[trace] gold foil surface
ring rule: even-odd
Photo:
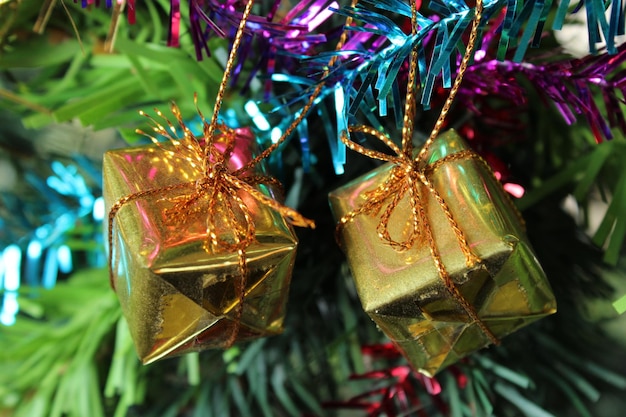
[[[138,354],[144,364],[188,352],[223,346],[233,332],[233,326],[240,325],[236,342],[281,333],[297,241],[291,227],[280,214],[256,201],[243,191],[238,193],[250,210],[256,229],[256,241],[246,249],[247,271],[243,310],[239,323],[236,312],[239,299],[235,280],[241,280],[237,254],[224,252],[207,245],[206,204],[197,204],[182,221],[166,214],[175,200],[189,190],[169,190],[158,196],[141,198],[123,205],[116,216],[113,230],[112,263],[114,284]],[[164,150],[154,145],[108,151],[103,160],[104,195],[107,212],[119,198],[142,191],[200,179],[202,174],[200,170],[171,157],[171,151],[184,153],[169,143],[163,143]],[[237,144],[228,166],[232,171],[251,160],[255,151],[254,138],[248,129],[237,129]],[[277,197],[271,188],[260,184],[257,188],[268,196]],[[229,230],[217,230],[218,234],[228,235]],[[224,202],[218,200],[217,211]]]
[[[472,250],[483,261],[476,267],[468,270],[457,239],[439,204],[423,185],[421,191],[422,199],[437,247],[445,267],[463,296],[473,305],[482,321],[496,337],[501,338],[534,321],[556,311],[556,303],[548,282],[527,240],[521,221],[488,167],[478,158],[467,157],[440,163],[429,175],[429,179],[448,205],[454,218],[466,236]],[[342,228],[341,239],[364,310],[401,351],[415,369],[429,376],[491,342],[445,286],[432,259],[428,243],[421,237],[409,251],[396,251],[377,236],[377,229],[383,206],[376,217],[362,213]],[[366,193],[378,187],[388,176],[392,164],[386,164],[330,193],[329,199],[336,219],[356,209],[366,201]],[[431,165],[442,158],[469,148],[454,131],[448,131],[437,138],[430,148],[426,159]],[[389,227],[392,237],[402,238],[408,234],[411,209],[407,193],[391,216]]]

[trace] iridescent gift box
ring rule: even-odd
[[[251,197],[247,192],[241,190],[236,193],[247,206],[256,227],[255,241],[245,251],[247,268],[242,312],[237,313],[242,291],[237,291],[237,280],[242,280],[238,254],[212,247],[207,236],[207,215],[209,198],[197,203],[182,216],[171,215],[174,204],[184,198],[189,189],[172,188],[174,184],[191,183],[203,177],[202,167],[183,162],[189,149],[164,142],[161,146],[152,145],[108,151],[103,162],[105,203],[108,211],[120,198],[150,189],[163,189],[156,194],[136,199],[123,205],[115,216],[112,238],[112,279],[139,356],[145,364],[164,358],[213,347],[223,347],[235,332],[237,342],[281,333],[297,242],[292,228],[279,213]],[[255,139],[249,129],[237,129],[236,144],[227,165],[230,172],[238,169],[253,158],[256,151]],[[212,232],[227,237],[233,232],[227,228],[233,219],[223,218],[223,224]],[[228,215],[226,197],[212,209],[217,210],[217,218]],[[271,197],[277,198],[272,186],[256,185],[256,189]],[[227,147],[218,139],[214,146],[223,150]],[[257,168],[252,174],[262,174],[262,170]]]
[[[420,183],[423,206],[444,266],[462,295],[473,307],[482,322],[499,339],[534,321],[556,311],[556,303],[550,287],[528,241],[520,217],[487,165],[477,156],[441,159],[468,149],[467,144],[452,130],[438,137],[429,149],[425,159],[431,168],[424,171],[433,186],[443,198],[467,240],[472,252],[482,260],[476,267],[468,268],[458,240],[441,206],[424,185]],[[379,237],[377,231],[384,205],[376,215],[361,213],[343,227],[340,239],[349,263],[363,308],[406,357],[414,368],[427,375],[432,375],[448,365],[493,342],[446,287],[431,255],[430,247],[423,233],[409,250],[397,251]],[[367,202],[368,194],[388,178],[392,165],[386,164],[330,193],[330,203],[337,220]],[[406,237],[410,228],[411,208],[407,192],[393,212],[388,224],[391,236]]]

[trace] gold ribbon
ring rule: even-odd
[[[443,212],[456,238],[458,245],[464,256],[468,270],[476,267],[482,261],[472,250],[463,231],[454,218],[446,202],[432,184],[429,177],[436,167],[422,164],[399,148],[386,136],[375,129],[365,126],[355,126],[348,128],[352,134],[358,132],[374,136],[394,151],[396,155],[390,155],[367,149],[348,139],[346,134],[341,135],[342,142],[352,150],[373,158],[392,163],[391,171],[383,183],[373,190],[367,192],[366,202],[340,219],[337,226],[337,234],[341,233],[342,228],[360,214],[376,215],[382,211],[376,230],[378,237],[400,252],[411,249],[419,239],[426,241],[439,276],[448,290],[463,308],[472,321],[478,325],[483,333],[495,344],[499,343],[498,339],[483,322],[474,308],[460,292],[443,263],[440,252],[434,239],[432,229],[424,207],[426,196],[422,195],[422,186],[431,194]],[[409,221],[410,226],[408,236],[400,241],[393,238],[389,231],[389,220],[400,202],[408,194],[411,211]],[[452,160],[480,157],[470,150],[464,150],[442,158],[437,167]]]
[[[183,223],[198,207],[198,201],[208,200],[207,219],[207,242],[211,247],[237,254],[240,279],[236,281],[235,291],[239,299],[234,319],[235,326],[224,346],[229,347],[234,343],[239,332],[248,270],[245,251],[255,240],[255,225],[249,209],[238,193],[243,190],[259,203],[271,207],[296,226],[314,227],[314,222],[305,218],[295,211],[281,204],[254,188],[258,183],[267,183],[277,185],[279,181],[263,176],[246,174],[272,152],[285,140],[303,118],[314,103],[315,97],[312,96],[300,115],[285,131],[279,140],[241,168],[234,171],[228,171],[227,163],[235,147],[235,131],[219,123],[218,118],[228,82],[254,1],[248,0],[240,21],[219,87],[211,120],[207,122],[198,108],[198,112],[203,122],[203,137],[206,142],[204,148],[184,124],[178,107],[172,103],[171,110],[183,131],[183,140],[172,137],[166,128],[151,118],[155,132],[166,137],[179,149],[189,151],[191,156],[182,158],[201,174],[200,180],[142,191],[120,198],[111,208],[108,219],[109,263],[111,285],[115,288],[113,272],[112,244],[113,240],[113,225],[116,214],[127,203],[144,198],[162,195],[175,190],[187,190],[187,194],[174,198],[174,205],[166,215]],[[228,239],[224,238],[219,229],[217,216],[221,209],[228,215],[222,217],[232,227]],[[215,147],[214,140],[218,134],[226,136],[226,148],[222,151]],[[161,146],[156,138],[139,131],[138,132],[151,138],[157,146]],[[165,118],[170,131],[175,132],[174,126]],[[313,91],[316,97],[321,90],[321,85]],[[156,110],[157,114],[162,117],[160,111]],[[195,100],[197,109],[197,94]],[[240,224],[236,220],[243,220]]]
[[[184,124],[180,111],[176,105],[172,104],[171,109],[184,133],[182,139],[172,137],[166,128],[148,116],[155,124],[154,129],[158,134],[167,137],[174,146],[175,151],[166,150],[156,138],[141,132],[152,139],[154,143],[166,152],[174,154],[178,151],[194,170],[200,174],[200,179],[137,192],[121,198],[111,207],[108,218],[109,265],[111,285],[115,289],[113,269],[113,228],[116,215],[122,207],[133,201],[146,198],[164,196],[173,191],[180,190],[184,194],[169,198],[163,198],[174,205],[163,213],[172,223],[181,224],[188,220],[191,215],[201,209],[207,209],[206,221],[207,251],[217,250],[237,254],[240,279],[236,280],[236,293],[240,299],[235,314],[235,328],[225,345],[230,346],[235,341],[239,327],[238,322],[242,313],[246,281],[248,271],[245,251],[255,240],[255,225],[249,208],[239,194],[242,190],[260,204],[270,207],[296,226],[314,227],[314,222],[305,218],[294,210],[281,204],[259,191],[253,186],[263,183],[273,185],[279,185],[278,181],[270,177],[250,174],[250,170],[263,159],[254,158],[252,165],[248,164],[239,170],[231,171],[227,168],[230,157],[236,146],[236,131],[221,124],[212,134],[223,137],[224,150],[218,149],[213,141],[209,141],[204,147]],[[206,130],[209,124],[201,117]],[[173,125],[166,119],[168,125],[172,131]],[[201,161],[209,161],[204,167]]]
[[[474,19],[466,51],[453,86],[433,130],[418,155],[414,158],[412,139],[414,126],[417,61],[417,50],[413,49],[410,57],[408,82],[402,133],[402,148],[398,147],[389,137],[373,128],[363,125],[351,126],[341,134],[341,140],[350,149],[372,158],[392,163],[391,171],[385,181],[374,190],[367,192],[366,202],[340,219],[337,226],[337,236],[343,228],[356,217],[362,214],[376,215],[382,211],[376,230],[379,238],[398,251],[403,251],[412,248],[420,237],[426,240],[437,271],[446,288],[463,308],[469,317],[494,344],[498,344],[499,340],[480,318],[476,310],[460,292],[443,263],[424,206],[423,186],[435,200],[444,213],[462,252],[468,269],[474,268],[482,261],[472,250],[463,231],[454,218],[447,204],[429,180],[429,174],[436,166],[454,159],[471,158],[481,158],[473,152],[466,150],[444,157],[433,166],[429,166],[424,160],[429,147],[438,135],[457,92],[473,51],[483,8],[482,0],[477,0]],[[396,240],[391,237],[389,230],[389,220],[400,202],[407,193],[411,210],[408,236],[403,240]],[[349,139],[349,133],[361,133],[375,137],[392,150],[396,155],[390,155],[365,148]],[[417,11],[415,1],[411,1],[413,35],[417,33]]]

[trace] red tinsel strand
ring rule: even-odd
[[[338,401],[326,402],[322,405],[326,408],[353,409],[364,409],[367,416],[383,416],[393,417],[401,415],[416,415],[420,417],[429,417],[419,394],[419,387],[423,388],[430,398],[433,405],[444,415],[448,412],[448,406],[442,399],[440,395],[442,388],[437,379],[428,377],[418,373],[407,364],[369,371],[361,374],[350,375],[350,380],[372,380],[377,388],[363,392],[345,401]],[[363,354],[378,360],[395,360],[402,356],[390,342],[386,344],[366,345],[362,347]],[[467,378],[459,369],[455,368],[455,379],[461,388],[465,387]],[[388,383],[380,388],[380,383]]]

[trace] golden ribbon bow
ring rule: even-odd
[[[207,237],[210,247],[237,253],[240,276],[235,290],[239,298],[234,329],[224,347],[229,347],[234,343],[239,331],[239,323],[243,310],[247,272],[245,250],[255,240],[255,226],[248,207],[238,193],[243,190],[257,202],[267,205],[278,212],[294,225],[301,226],[314,227],[314,222],[303,217],[294,210],[283,205],[260,192],[253,186],[263,182],[279,185],[278,181],[264,176],[251,175],[247,173],[262,160],[268,157],[289,135],[305,116],[306,110],[285,131],[278,141],[236,171],[228,171],[227,163],[235,147],[235,132],[218,122],[219,112],[236,57],[254,1],[248,0],[239,23],[218,91],[211,120],[207,122],[197,106],[197,94],[194,98],[198,112],[203,123],[203,137],[206,142],[204,147],[185,125],[178,107],[173,103],[171,109],[183,131],[183,138],[172,137],[166,128],[148,116],[155,124],[153,128],[155,132],[168,138],[177,149],[185,154],[182,161],[201,174],[199,180],[142,191],[120,198],[111,208],[108,219],[109,263],[111,284],[115,289],[112,264],[113,221],[118,210],[129,202],[179,189],[190,189],[189,193],[175,198],[174,205],[166,215],[180,222],[192,213],[200,200],[208,199],[207,228]],[[219,209],[225,209],[226,215],[220,218],[231,226],[232,232],[227,240],[216,233]],[[215,145],[214,140],[218,133],[226,136],[225,150],[219,150]],[[171,132],[175,134],[176,130],[169,120],[164,118]],[[161,146],[157,139],[140,131],[137,131],[151,138],[157,146]],[[306,107],[307,111],[313,105],[313,96]],[[176,157],[176,152],[163,149],[171,155]],[[322,87],[318,87],[315,92],[318,94]],[[157,109],[157,115],[162,116],[161,112]]]
[[[465,298],[456,286],[442,261],[440,253],[434,240],[433,233],[424,208],[421,188],[422,184],[435,199],[445,215],[455,235],[466,262],[468,269],[476,268],[481,261],[472,251],[464,233],[452,215],[447,204],[428,179],[428,174],[441,164],[456,159],[471,157],[481,158],[469,150],[463,151],[444,157],[430,167],[424,160],[428,148],[437,136],[444,122],[461,82],[474,49],[483,8],[483,0],[477,0],[474,18],[468,44],[452,88],[433,130],[418,155],[414,158],[412,139],[415,114],[415,92],[418,55],[416,48],[411,51],[409,66],[409,72],[402,133],[402,148],[398,147],[388,136],[371,127],[362,125],[348,127],[348,132],[342,132],[341,140],[350,149],[372,158],[392,163],[393,167],[387,179],[375,189],[367,193],[367,201],[359,207],[343,216],[339,221],[337,227],[337,236],[345,225],[361,214],[376,215],[386,205],[376,229],[379,237],[397,250],[401,251],[410,249],[422,235],[427,242],[438,273],[445,286],[464,309],[470,318],[495,345],[500,341],[483,322],[474,308]],[[389,219],[401,200],[408,192],[411,211],[409,236],[403,241],[396,241],[389,233]],[[349,139],[348,133],[362,133],[373,136],[389,147],[396,155],[390,155],[365,148]],[[417,11],[416,2],[412,0],[412,35],[417,34]]]
[[[255,240],[255,224],[248,206],[239,193],[243,192],[257,202],[270,207],[296,226],[315,227],[314,222],[301,216],[298,212],[281,204],[256,189],[255,185],[263,183],[280,187],[280,183],[273,178],[261,175],[252,175],[251,171],[259,162],[267,157],[268,153],[264,152],[237,170],[229,170],[228,163],[236,145],[237,134],[235,130],[222,125],[214,130],[204,146],[185,125],[178,107],[172,103],[171,110],[183,131],[183,138],[173,137],[166,128],[148,115],[143,114],[155,123],[153,128],[156,133],[165,137],[174,145],[174,150],[167,149],[154,137],[143,132],[139,132],[149,137],[164,152],[198,173],[200,179],[137,192],[121,198],[111,207],[108,218],[109,263],[111,285],[115,289],[113,270],[113,228],[116,215],[121,208],[128,203],[139,199],[156,196],[162,196],[174,190],[181,190],[183,195],[161,198],[174,204],[164,211],[164,217],[174,224],[182,224],[193,214],[197,214],[202,209],[207,208],[206,223],[207,251],[217,250],[237,254],[240,279],[236,281],[236,293],[240,299],[234,316],[241,318],[246,281],[248,271],[245,251]],[[225,346],[230,346],[236,338],[240,326],[236,326]],[[219,149],[213,139],[217,134],[225,140],[218,142],[223,145],[223,149]],[[198,110],[202,120],[205,134],[209,129],[208,124]],[[175,132],[175,127],[164,117],[170,131]],[[163,116],[157,109],[157,115]]]
[[[422,185],[432,195],[443,212],[457,240],[459,246],[465,258],[466,265],[470,270],[479,267],[481,260],[472,250],[463,231],[454,218],[447,204],[429,180],[430,173],[443,164],[453,160],[480,157],[470,150],[465,150],[446,156],[430,166],[400,148],[382,133],[368,126],[351,126],[348,130],[352,133],[358,132],[374,136],[394,151],[395,156],[367,149],[350,140],[345,133],[341,135],[342,142],[352,150],[373,158],[392,163],[391,171],[383,183],[373,190],[367,192],[367,201],[357,208],[343,216],[338,222],[337,233],[357,216],[362,214],[377,215],[384,208],[376,229],[379,237],[398,251],[410,250],[420,239],[426,241],[440,277],[446,287],[463,308],[472,321],[476,323],[484,334],[495,344],[499,343],[498,339],[483,322],[474,308],[461,293],[444,265],[426,213]],[[408,194],[411,212],[408,222],[410,226],[408,235],[404,240],[398,241],[391,236],[389,230],[389,220],[400,202]]]

